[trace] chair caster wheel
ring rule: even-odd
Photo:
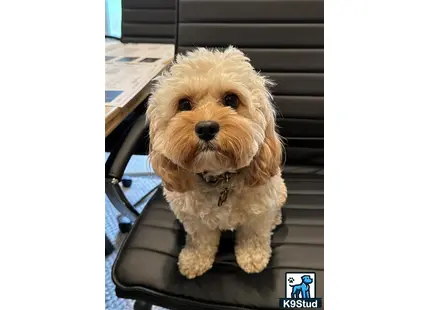
[[[118,225],[119,227],[119,231],[120,229],[121,233],[129,233],[132,227],[132,224],[130,223],[119,223]]]
[[[130,232],[130,231],[132,227],[132,222],[129,221],[126,217],[119,215],[117,219],[118,221],[118,226],[121,233],[126,233]]]
[[[136,301],[134,305],[134,310],[150,310],[152,309],[152,305],[142,301]]]
[[[121,181],[123,186],[126,188],[127,188],[131,187],[132,183],[132,180],[130,179],[122,179],[122,181]]]

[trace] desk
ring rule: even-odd
[[[117,41],[106,40],[105,49],[105,138],[150,94],[153,79],[158,75],[170,64],[174,57],[174,45],[170,44],[151,44],[147,43],[141,44],[123,44]]]
[[[117,41],[107,40],[105,46],[105,138],[139,105],[147,98],[150,93],[153,79],[158,75],[170,64],[174,57],[174,45],[170,44],[123,44]],[[114,249],[112,244],[105,234],[105,255],[111,254]],[[115,202],[108,195],[114,206],[118,209]]]

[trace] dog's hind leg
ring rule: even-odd
[[[279,183],[280,189],[280,194],[278,198],[277,205],[280,210],[287,201],[288,193],[286,185],[284,180],[281,179],[281,182]]]
[[[282,214],[281,210],[277,210],[279,211],[276,211],[276,215],[275,215],[272,227],[272,230],[276,228],[276,227],[282,223]]]
[[[286,202],[287,200],[287,188],[284,180],[283,180],[279,183],[280,189],[280,193],[277,202],[277,208],[272,227],[272,230],[282,223],[282,208]]]

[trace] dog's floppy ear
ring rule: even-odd
[[[164,186],[167,190],[171,191],[184,192],[190,189],[194,186],[195,176],[191,175],[190,173],[179,167],[159,152],[153,149],[153,142],[159,138],[156,134],[158,130],[158,126],[160,122],[155,112],[157,108],[154,94],[149,99],[146,114],[146,123],[149,127],[149,136],[150,140],[149,147],[149,157],[152,168],[162,180]],[[155,85],[154,91],[155,93],[156,86]]]
[[[276,113],[271,100],[271,96],[266,87],[273,84],[271,82],[263,78],[260,79],[263,88],[261,97],[262,105],[262,111],[267,121],[265,131],[265,138],[259,150],[251,163],[246,170],[245,184],[250,187],[262,185],[269,179],[280,172],[280,167],[282,159],[282,154],[283,146],[280,138],[276,130],[275,119]]]
[[[246,185],[252,187],[262,185],[270,178],[279,173],[282,159],[282,147],[280,139],[275,130],[274,119],[267,126],[265,139],[256,155],[247,170],[245,181]]]
[[[161,177],[163,184],[166,189],[170,191],[185,192],[193,188],[195,183],[195,176],[189,172],[181,168],[172,162],[167,158],[158,152],[151,151],[149,156],[152,167],[157,174]]]

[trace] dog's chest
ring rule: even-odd
[[[196,192],[180,194],[178,193],[166,193],[166,197],[169,202],[171,207],[175,214],[179,219],[192,218],[213,229],[228,230],[233,230],[243,223],[246,216],[241,206],[241,202],[236,191],[231,190],[221,205],[219,205],[220,197],[222,189],[218,190],[214,190],[203,192]]]
[[[196,210],[200,217],[205,224],[212,228],[217,228],[221,230],[232,230],[238,227],[244,221],[245,215],[242,211],[241,206],[234,191],[230,190],[227,194],[220,192],[216,192],[206,196],[206,203],[198,203],[205,200],[197,199]]]

